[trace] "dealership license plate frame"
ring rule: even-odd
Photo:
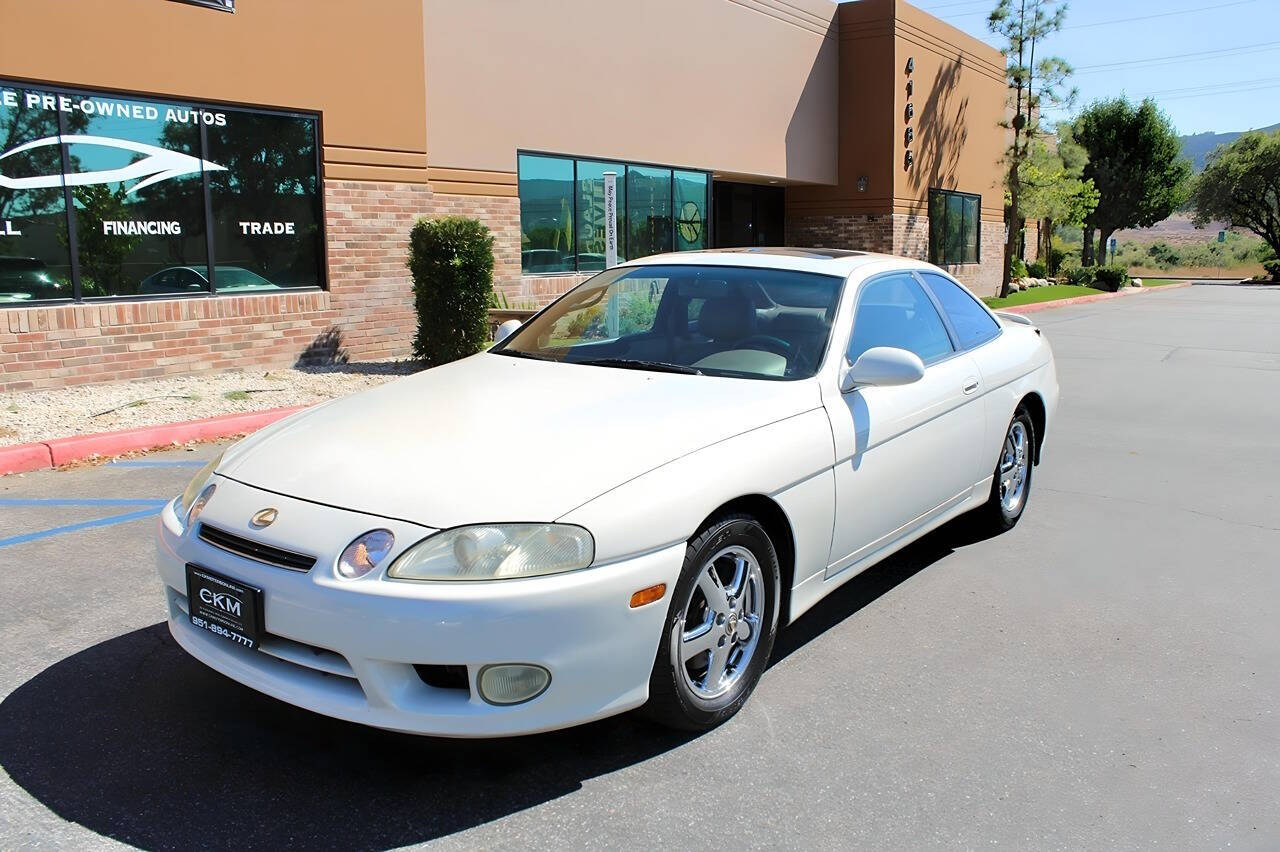
[[[263,589],[196,564],[186,563],[188,616],[192,626],[216,636],[232,644],[251,649],[259,648],[264,632]],[[208,591],[209,595],[201,595],[200,591]],[[232,601],[240,603],[237,608]]]

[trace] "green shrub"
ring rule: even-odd
[[[1027,276],[1027,268],[1025,263],[1021,258],[1015,257],[1012,262],[1012,277],[1015,279],[1022,278]]]
[[[1096,267],[1069,266],[1064,269],[1064,274],[1067,280],[1067,283],[1076,286],[1091,286],[1095,279]]]
[[[1128,270],[1126,266],[1117,264],[1097,267],[1095,274],[1098,288],[1115,292],[1127,286],[1129,282]]]
[[[494,240],[486,226],[476,220],[454,216],[435,220],[419,219],[411,230],[408,264],[413,280],[418,326],[413,344],[414,354],[432,367],[474,354],[488,343],[488,309],[492,300],[493,248]]]
[[[1042,261],[1036,261],[1027,265],[1028,275],[1033,278],[1043,279],[1048,276],[1047,264]]]
[[[1069,253],[1055,245],[1051,245],[1049,251],[1047,261],[1047,270],[1049,275],[1058,275],[1062,269],[1064,261]]]
[[[1280,282],[1280,259],[1274,259],[1261,262],[1264,268],[1274,281]]]

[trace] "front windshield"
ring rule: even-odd
[[[842,277],[778,269],[675,264],[614,268],[601,273],[567,293],[493,351],[498,354],[601,366],[765,379],[800,379],[814,376],[825,352],[843,281]]]

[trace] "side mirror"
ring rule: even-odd
[[[840,388],[842,393],[847,393],[861,386],[894,386],[910,384],[923,379],[925,367],[921,359],[915,354],[903,349],[891,347],[874,347],[865,351],[852,366],[847,368],[841,377]]]
[[[517,319],[511,319],[500,324],[496,331],[493,345],[499,344],[521,327],[522,323]]]

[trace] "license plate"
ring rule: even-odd
[[[261,638],[263,621],[262,590],[198,566],[187,563],[186,570],[189,617],[192,625],[247,648],[257,648]]]

